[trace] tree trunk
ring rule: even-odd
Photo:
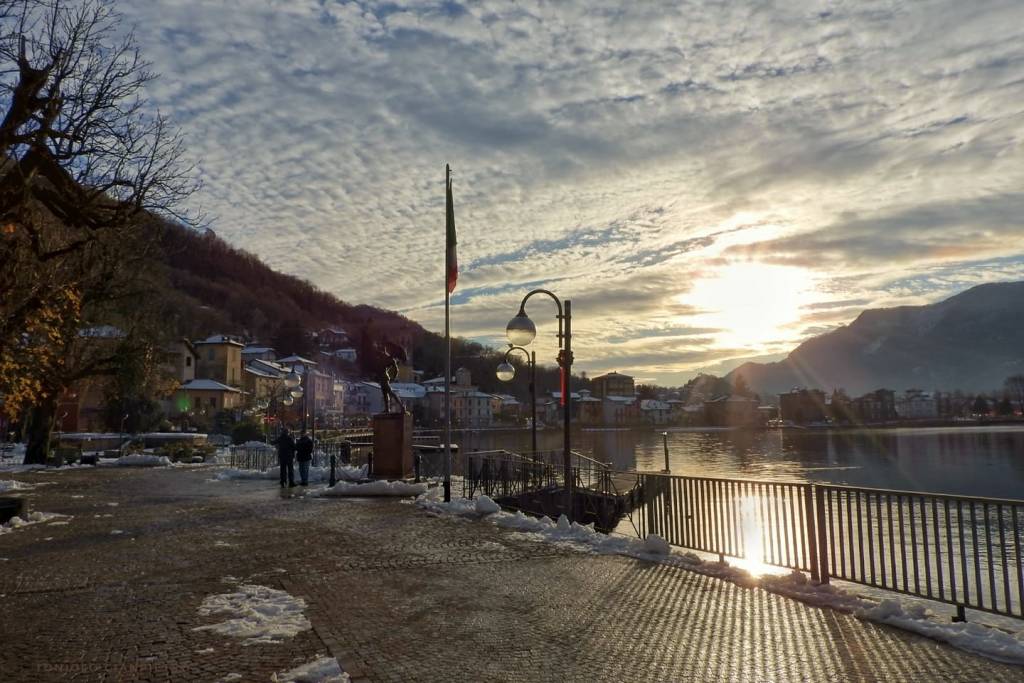
[[[51,436],[55,422],[57,407],[57,396],[54,394],[45,398],[34,408],[30,424],[27,433],[27,443],[24,464],[46,464],[49,450]]]

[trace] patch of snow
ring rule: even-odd
[[[34,511],[24,517],[16,516],[12,518],[3,524],[0,524],[0,534],[8,533],[16,529],[35,524],[49,522],[60,519],[69,520],[74,517],[58,513],[53,513]]]
[[[113,464],[117,466],[159,467],[170,466],[173,464],[167,456],[158,456],[150,454],[139,453],[122,456],[116,459]]]
[[[84,495],[79,494],[76,494],[69,496],[73,499],[80,499],[84,498]]]
[[[653,555],[669,555],[671,552],[671,548],[668,542],[656,534],[648,534],[648,535],[645,541],[645,547],[648,552]]]
[[[48,469],[46,465],[38,464],[30,464],[26,465],[16,461],[16,463],[7,463],[0,465],[0,471],[15,473],[22,473],[39,471]]]
[[[364,483],[354,483],[339,481],[335,486],[308,492],[310,496],[341,497],[386,496],[416,496],[426,493],[428,486],[424,483],[417,484],[398,481],[387,481],[381,480]]]
[[[264,450],[268,450],[272,451],[276,448],[272,445],[264,442],[258,441],[248,441],[244,443],[239,447],[250,449]]]
[[[286,672],[274,674],[271,679],[275,683],[293,682],[298,683],[347,683],[351,678],[343,671],[335,658],[324,656]]]
[[[199,614],[203,616],[226,614],[233,617],[221,623],[197,627],[193,630],[208,630],[219,634],[243,639],[242,645],[278,643],[312,627],[302,612],[307,605],[303,599],[294,597],[284,591],[253,584],[239,585],[236,592],[208,596],[199,607]]]
[[[231,468],[222,469],[214,474],[214,480],[220,481],[229,480],[278,480],[280,475],[279,467],[273,467],[265,471]],[[340,464],[335,468],[336,481],[360,481],[367,479],[367,466],[352,466]],[[329,467],[310,467],[309,476],[309,482],[324,482],[329,481],[330,473]]]
[[[126,533],[122,530],[116,529],[112,529],[110,533],[112,535],[120,535]]]
[[[217,683],[230,683],[234,681],[242,680],[243,677],[242,674],[236,673],[230,673],[219,679],[218,679]]]
[[[497,513],[501,510],[500,506],[488,496],[482,495],[476,499],[475,508],[476,512],[482,515]]]
[[[33,488],[33,485],[15,480],[0,480],[0,493],[4,493],[9,491],[26,490]]]

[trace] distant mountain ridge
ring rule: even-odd
[[[909,388],[975,391],[987,391],[1001,387],[1007,376],[1024,373],[1024,281],[978,285],[938,303],[927,305],[865,310],[850,324],[803,342],[783,360],[775,363],[745,363],[728,374],[729,379],[741,374],[751,388],[765,396],[784,392],[794,387],[818,388],[827,391],[841,387],[854,396],[882,387],[901,391]]]

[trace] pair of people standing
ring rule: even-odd
[[[280,470],[280,485],[283,489],[287,484],[288,488],[296,486],[294,479],[294,469],[293,464],[297,459],[299,467],[300,481],[302,486],[307,486],[308,482],[310,463],[312,459],[313,441],[303,429],[300,438],[296,441],[285,427],[274,442],[277,446]]]

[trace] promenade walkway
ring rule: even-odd
[[[1003,665],[897,630],[678,569],[623,557],[586,554],[471,521],[434,516],[396,500],[313,499],[281,493],[272,482],[210,482],[214,469],[90,469],[0,476],[50,484],[30,491],[32,509],[73,515],[67,524],[41,523],[0,535],[0,678],[4,681],[261,681],[323,655],[335,656],[355,680],[409,681],[1024,681],[1024,668]],[[194,628],[224,619],[198,614],[203,598],[233,590],[228,577],[278,589],[305,600],[311,628],[279,644],[243,645],[239,639]]]

